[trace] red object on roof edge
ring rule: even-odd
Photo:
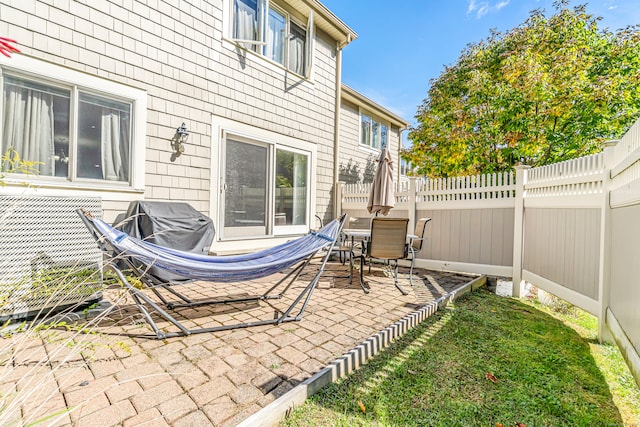
[[[20,53],[20,50],[16,47],[11,44],[17,44],[17,41],[15,40],[3,37],[0,37],[0,53],[5,56],[7,57],[11,57],[11,54],[15,52]]]

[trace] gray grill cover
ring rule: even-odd
[[[125,216],[120,215],[116,220],[114,227],[134,237],[167,247],[202,254],[207,254],[215,235],[215,231],[212,220],[199,212],[187,203],[148,201],[132,201],[129,206]],[[160,279],[167,281],[182,280],[187,279],[159,269],[151,268],[149,272]]]

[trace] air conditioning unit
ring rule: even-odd
[[[102,296],[102,255],[91,235],[76,213],[76,209],[83,208],[100,218],[102,214],[101,198],[92,197],[14,196],[0,195],[0,321],[41,317],[73,307],[99,301]]]

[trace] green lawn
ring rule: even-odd
[[[594,318],[576,309],[562,305],[550,308],[536,304],[503,297],[481,290],[458,300],[420,325],[349,377],[326,387],[291,414],[282,426],[512,426],[522,423],[528,426],[607,426],[640,425],[640,393],[616,347],[598,344],[595,338],[596,323]]]

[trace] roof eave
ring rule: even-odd
[[[397,126],[402,129],[406,129],[410,127],[410,123],[401,117],[375,102],[343,83],[342,86],[342,97],[347,100],[356,104],[364,107],[372,112],[377,114],[390,121],[392,125]]]
[[[316,25],[317,25],[339,42],[341,49],[358,38],[358,34],[318,0],[304,0],[319,16],[316,19]]]

